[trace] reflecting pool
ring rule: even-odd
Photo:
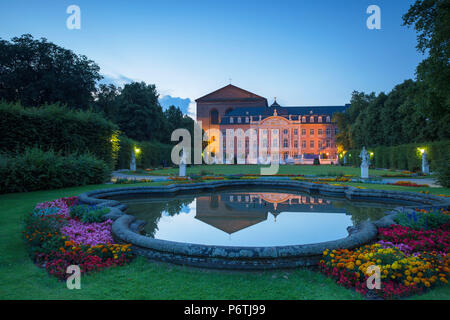
[[[142,234],[158,239],[208,245],[245,246],[278,246],[314,243],[339,239],[348,236],[347,228],[365,220],[379,220],[393,205],[370,202],[355,202],[340,198],[333,198],[281,190],[249,189],[244,190],[240,189],[228,189],[205,193],[172,195],[167,197],[142,195],[112,198],[128,205],[127,214],[133,215],[138,219],[147,221]]]

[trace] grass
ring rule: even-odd
[[[146,261],[142,258],[138,258],[129,265],[106,270],[82,277],[81,290],[68,290],[64,282],[58,281],[33,264],[26,253],[25,244],[21,236],[21,222],[23,217],[33,209],[36,203],[55,199],[60,197],[77,195],[83,192],[100,188],[111,188],[120,187],[124,185],[93,185],[87,186],[54,190],[0,195],[0,218],[2,222],[0,226],[0,299],[363,299],[357,292],[340,287],[321,273],[306,269],[298,269],[286,271],[250,272],[230,272],[196,269]],[[411,297],[415,299],[450,299],[450,285],[432,290],[424,295]],[[140,183],[135,186],[152,185],[159,185],[163,183]],[[410,190],[415,188],[388,186],[391,187]]]
[[[338,176],[349,175],[360,176],[360,168],[345,166],[319,165],[321,166],[307,165],[281,165],[278,174],[306,175],[329,176]],[[204,173],[213,175],[214,174],[232,175],[233,174],[260,174],[260,168],[269,166],[253,165],[196,165],[185,168],[187,175]],[[151,171],[139,170],[135,172],[131,171],[124,171],[125,174],[146,175],[178,175],[179,169],[177,168],[169,168],[165,169],[160,169]],[[410,177],[408,175],[403,175],[399,172],[371,169],[370,168],[369,173],[371,176],[392,175],[393,177],[400,176]]]

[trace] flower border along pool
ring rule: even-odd
[[[190,266],[225,269],[265,269],[292,268],[302,266],[316,266],[321,258],[324,250],[343,249],[352,249],[374,241],[377,236],[377,227],[386,227],[395,223],[393,219],[397,213],[419,207],[450,206],[450,199],[421,193],[363,189],[347,186],[338,186],[291,180],[279,180],[260,178],[248,180],[225,180],[200,183],[176,184],[163,186],[130,187],[96,190],[84,193],[79,196],[79,201],[83,203],[109,207],[111,211],[103,217],[114,220],[112,231],[114,239],[118,242],[131,243],[133,253],[155,260]],[[348,227],[349,235],[345,238],[332,241],[301,245],[259,247],[216,246],[177,242],[157,239],[140,235],[139,230],[145,222],[125,213],[127,206],[115,200],[103,199],[120,195],[156,195],[186,192],[193,193],[204,190],[212,190],[228,187],[269,187],[279,189],[293,190],[310,194],[340,197],[350,200],[395,203],[402,205],[388,212],[386,216],[375,222],[365,221],[354,227]]]

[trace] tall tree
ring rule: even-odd
[[[450,138],[450,130],[448,124],[450,121],[450,16],[450,0],[417,0],[403,17],[403,23],[407,26],[414,26],[417,33],[417,49],[424,54],[428,54],[428,57],[419,64],[416,71],[419,88],[420,89],[417,96],[417,103],[421,111],[436,127],[441,128],[433,132],[435,133],[434,139]]]
[[[71,108],[88,109],[93,100],[93,93],[96,89],[96,82],[102,78],[99,73],[99,66],[85,56],[76,54],[71,51],[58,46],[43,38],[36,40],[29,33],[19,37],[15,37],[8,41],[0,39],[0,98],[12,102],[20,101],[24,106],[40,106],[45,104],[58,103],[66,104]]]
[[[126,84],[122,90],[119,97],[117,118],[117,122],[121,130],[130,138],[140,141],[163,141],[166,137],[166,124],[164,114],[158,100],[159,95],[157,92],[155,85],[148,85],[144,82],[135,82],[130,84]]]
[[[117,123],[118,117],[117,119],[119,108],[119,98],[121,89],[112,84],[100,84],[95,95],[94,110],[102,113],[110,120]]]

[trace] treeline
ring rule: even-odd
[[[337,141],[343,149],[348,150],[353,148],[402,145],[406,143],[445,140],[450,138],[450,24],[450,8],[448,0],[417,0],[403,17],[403,26],[414,27],[417,33],[417,47],[418,51],[428,56],[416,67],[416,81],[408,80],[398,85],[389,94],[381,93],[377,95],[375,93],[353,92],[350,108],[343,114],[336,114],[336,120],[340,130]]]
[[[389,94],[381,93],[377,95],[375,93],[367,94],[363,92],[353,92],[350,107],[343,113],[334,115],[340,131],[337,137],[337,144],[342,145],[345,150],[355,148],[383,146],[392,146],[414,142],[424,142],[450,139],[450,112],[444,112],[437,118],[433,118],[419,107],[420,100],[422,96],[420,86],[416,81],[408,80],[395,87]]]
[[[170,141],[172,131],[178,128],[186,128],[193,134],[195,122],[174,105],[164,111],[158,101],[159,95],[155,85],[142,82],[134,82],[120,87],[98,83],[102,78],[99,67],[94,61],[42,39],[38,40],[29,35],[22,35],[9,41],[0,39],[0,136],[0,192],[27,191],[105,182],[112,169],[129,168],[132,150],[136,150],[137,165],[144,168],[171,164],[170,154],[174,143]]]

